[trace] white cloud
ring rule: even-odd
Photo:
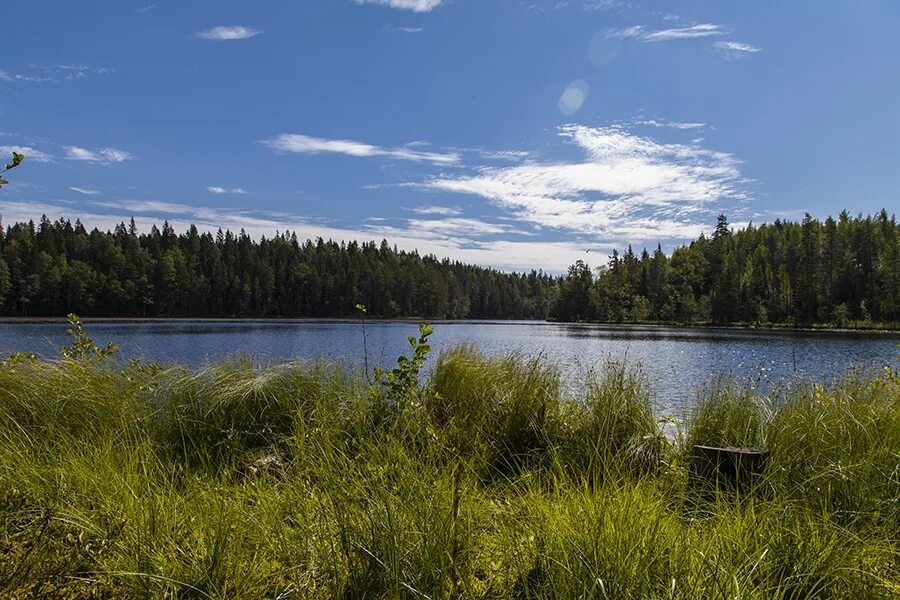
[[[277,151],[308,154],[335,153],[364,158],[373,157],[381,157],[420,162],[430,162],[436,164],[454,164],[460,161],[460,155],[454,152],[444,153],[415,150],[409,147],[385,148],[351,140],[327,139],[314,137],[298,134],[282,134],[272,139],[263,141],[263,144]]]
[[[0,81],[11,82],[46,83],[58,83],[86,78],[93,75],[104,75],[113,73],[114,69],[81,64],[56,64],[54,65],[30,65],[27,72],[21,72],[11,73],[7,71],[0,70]]]
[[[529,157],[533,154],[528,151],[506,150],[495,151],[479,149],[475,151],[483,158],[491,160],[518,161]]]
[[[251,27],[243,26],[217,26],[195,34],[195,37],[202,39],[221,41],[241,40],[254,37],[263,33],[262,31]]]
[[[619,6],[624,3],[620,0],[583,0],[582,7],[586,10],[596,10],[594,11],[608,10]]]
[[[28,160],[39,162],[53,162],[53,156],[29,146],[2,145],[0,148],[0,154],[5,155],[11,155],[13,151],[25,155],[27,161]]]
[[[714,43],[714,47],[722,53],[727,59],[739,59],[762,50],[759,48],[745,43],[733,41],[719,41]]]
[[[761,49],[748,44],[732,41],[721,41],[714,44],[715,47],[728,50],[751,53],[759,52]]]
[[[157,8],[157,5],[153,4],[149,4],[137,10],[138,13],[143,14],[153,10]]]
[[[5,71],[0,74],[0,80],[8,82],[48,83],[59,81],[53,77],[31,74],[15,73],[11,74]]]
[[[410,33],[410,34],[423,32],[425,28],[419,27],[396,27],[386,26],[383,30],[387,32],[404,33]]]
[[[402,228],[383,226],[373,226],[369,228],[370,232],[391,239],[410,235],[412,231],[418,235],[427,234],[432,237],[439,236],[458,241],[465,240],[467,244],[474,244],[476,238],[501,234],[533,235],[534,234],[517,231],[514,227],[505,224],[491,223],[478,219],[452,217],[437,219],[408,219],[406,228]]]
[[[654,119],[650,119],[648,120],[635,121],[635,124],[657,127],[665,127],[685,130],[705,128],[706,123],[690,122],[662,121],[658,121]]]
[[[361,5],[368,4],[383,6],[404,10],[408,10],[419,13],[428,12],[438,7],[442,4],[442,0],[356,0],[356,3]]]
[[[723,35],[727,33],[726,29],[719,25],[710,23],[702,23],[688,26],[659,30],[647,30],[642,24],[615,31],[611,34],[617,37],[633,38],[643,42],[662,42],[683,39],[691,39]]]
[[[415,213],[425,215],[433,215],[456,216],[462,214],[462,210],[457,207],[433,206],[421,206],[411,209]]]
[[[104,148],[96,150],[91,150],[75,146],[65,146],[66,154],[66,159],[73,160],[104,163],[117,162],[122,162],[131,160],[135,157],[129,152],[113,148]]]
[[[81,64],[59,64],[43,68],[48,71],[55,71],[63,73],[62,80],[72,80],[83,79],[91,75],[106,75],[114,72],[116,70],[107,68]]]
[[[83,195],[99,195],[100,193],[99,191],[91,189],[83,188],[75,186],[71,186],[69,189]]]
[[[560,129],[560,135],[582,149],[586,156],[583,161],[547,163],[527,161],[511,167],[481,167],[472,174],[455,177],[443,175],[409,186],[420,189],[476,195],[510,211],[516,218],[539,226],[617,240],[640,241],[657,238],[690,238],[702,230],[696,216],[708,217],[706,205],[727,198],[741,199],[747,195],[741,188],[744,181],[738,169],[738,161],[730,154],[679,144],[664,144],[617,127],[593,128],[577,125],[568,125]]]
[[[232,188],[230,189],[218,186],[210,186],[205,189],[209,192],[215,194],[225,194],[229,193],[242,195],[248,193],[242,188]]]

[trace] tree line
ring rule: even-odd
[[[37,222],[15,223],[0,231],[0,314],[30,316],[61,316],[73,312],[83,316],[142,317],[341,317],[354,316],[356,303],[365,304],[371,317],[487,318],[544,319],[549,313],[559,279],[541,272],[509,273],[396,249],[386,242],[342,243],[320,239],[301,241],[290,231],[255,240],[243,231],[199,232],[195,225],[178,235],[168,222],[139,234],[133,220],[117,225],[113,231],[87,230],[80,222],[60,219],[52,223],[45,215]]]
[[[711,237],[702,236],[668,256],[659,247],[651,254],[645,249],[638,257],[630,247],[622,254],[614,252],[607,263],[593,270],[582,260],[571,266],[561,285],[550,316],[560,321],[718,323],[766,323],[800,325],[823,324],[842,326],[900,322],[900,230],[894,216],[883,210],[876,216],[852,216],[844,211],[836,219],[814,220],[808,213],[800,223],[780,221],[733,231],[723,215]]]
[[[353,317],[356,304],[364,304],[372,317],[410,317],[470,319],[552,319],[561,321],[711,323],[827,324],[841,326],[900,322],[900,226],[885,210],[874,216],[852,216],[847,213],[820,221],[808,216],[800,223],[785,221],[733,230],[722,215],[712,236],[702,236],[668,255],[658,246],[654,252],[614,251],[607,262],[595,269],[579,260],[560,278],[542,272],[510,273],[397,249],[386,242],[342,243],[321,239],[300,241],[294,233],[286,232],[255,240],[243,231],[199,232],[195,225],[178,235],[168,222],[139,234],[133,219],[108,231],[88,230],[78,221],[42,219],[0,228],[0,315],[59,316],[74,312],[84,316],[137,317]]]

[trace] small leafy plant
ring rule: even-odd
[[[426,361],[427,355],[432,351],[427,339],[433,332],[432,326],[426,322],[418,324],[419,332],[419,338],[409,335],[408,340],[413,351],[411,357],[401,356],[397,358],[397,367],[390,371],[386,371],[379,368],[374,369],[375,376],[389,397],[395,401],[401,408],[409,404],[417,404],[420,396],[419,379],[419,374]]]
[[[12,154],[12,163],[6,163],[3,172],[8,171],[14,168],[19,166],[23,161],[25,157],[23,154],[13,151]],[[9,184],[9,181],[5,179],[1,174],[0,177],[0,189],[4,185]]]
[[[71,345],[60,348],[60,355],[63,359],[86,363],[99,363],[112,356],[119,350],[119,346],[111,342],[104,348],[99,347],[84,331],[83,324],[78,316],[74,314],[68,314],[68,321],[71,326],[67,331],[71,338]]]

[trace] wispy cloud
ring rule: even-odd
[[[401,26],[397,27],[391,26],[386,26],[382,29],[386,32],[401,33],[410,33],[408,34],[420,33],[424,31],[424,28],[420,27],[409,27]]]
[[[5,82],[9,83],[16,82],[39,83],[48,83],[58,81],[53,78],[45,75],[41,75],[17,72],[13,73],[6,71],[0,70],[0,82]]]
[[[83,79],[92,75],[106,75],[114,72],[114,69],[81,64],[58,64],[51,67],[45,67],[49,70],[55,69],[64,73],[63,80],[72,80]]]
[[[242,195],[248,192],[242,188],[226,188],[218,186],[210,186],[205,189],[209,192],[215,194],[237,194]]]
[[[480,167],[473,174],[454,177],[443,175],[410,186],[418,189],[478,195],[509,211],[518,219],[538,226],[598,236],[608,239],[636,241],[660,238],[685,238],[697,235],[708,217],[707,205],[727,198],[742,199],[747,196],[742,187],[745,182],[738,168],[739,161],[730,154],[682,144],[664,144],[647,137],[638,136],[621,127],[590,127],[570,124],[559,129],[561,136],[581,149],[586,156],[582,161],[549,163],[527,162],[509,167]]]
[[[251,27],[237,25],[239,26],[217,26],[207,30],[196,33],[195,37],[208,40],[223,41],[241,40],[254,37],[263,33],[263,31]]]
[[[664,127],[685,130],[705,128],[706,123],[692,122],[660,121],[653,119],[644,120],[636,121],[634,124],[657,127]]]
[[[93,150],[75,146],[65,146],[66,154],[65,158],[71,160],[103,163],[122,162],[134,159],[133,155],[126,151],[113,148],[105,148]]]
[[[462,214],[462,210],[458,207],[436,206],[420,206],[410,209],[415,213],[423,215],[431,215],[454,216]]]
[[[404,10],[408,10],[419,13],[429,12],[442,4],[442,0],[356,0],[356,3],[361,5],[368,4],[383,6]]]
[[[0,154],[4,155],[10,155],[13,151],[25,155],[26,159],[27,160],[39,162],[54,162],[54,157],[44,152],[29,146],[3,145],[0,148]]]
[[[528,151],[510,150],[493,150],[478,149],[474,150],[483,158],[491,160],[514,161],[519,161],[531,157],[532,153]]]
[[[557,10],[569,8],[578,8],[588,11],[603,11],[619,7],[628,3],[624,0],[520,0],[519,6],[527,10],[534,12],[543,13],[552,10]]]
[[[733,41],[718,41],[714,43],[714,47],[722,53],[726,58],[733,59],[739,59],[751,54],[756,53],[761,51],[762,49],[745,43]]]
[[[433,152],[418,150],[409,146],[390,148],[381,147],[351,140],[330,139],[320,138],[299,134],[282,134],[272,139],[261,141],[264,145],[276,151],[309,154],[334,153],[363,158],[380,157],[419,162],[428,162],[436,164],[454,164],[460,161],[460,155],[455,152]]]
[[[642,42],[661,42],[684,39],[690,39],[724,35],[729,32],[720,25],[709,23],[701,23],[688,26],[657,30],[650,30],[641,24],[612,32],[612,36],[637,39]]]
[[[81,64],[62,64],[44,65],[38,64],[28,66],[15,72],[0,70],[0,82],[49,83],[61,83],[67,81],[79,80],[96,75],[104,75],[114,73],[114,69]]]
[[[600,11],[615,8],[624,4],[623,0],[582,0],[581,5],[585,10]]]
[[[157,5],[153,4],[149,4],[137,10],[138,14],[143,14],[153,10],[157,8]]]
[[[69,189],[83,195],[98,195],[101,193],[98,191],[93,189],[83,188],[75,186],[71,186]]]
[[[442,236],[459,240],[466,240],[468,244],[477,243],[475,239],[487,236],[496,236],[500,234],[508,234],[533,236],[532,232],[520,232],[515,227],[502,223],[492,223],[480,219],[451,217],[436,219],[410,219],[406,221],[406,227],[402,228],[387,226],[370,226],[369,231],[383,237],[392,238],[406,236],[413,232],[419,235],[426,233],[431,236]]]

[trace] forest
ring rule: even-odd
[[[821,222],[808,215],[800,223],[785,221],[733,229],[722,215],[711,237],[702,236],[667,255],[659,245],[654,252],[614,251],[607,262],[594,269],[580,260],[562,277],[541,272],[511,273],[396,249],[387,242],[340,243],[329,240],[300,240],[289,231],[256,240],[243,231],[200,232],[194,225],[179,235],[168,222],[139,233],[133,219],[106,232],[63,219],[9,224],[0,234],[0,313],[10,316],[62,316],[72,312],[91,317],[346,317],[354,315],[356,303],[366,304],[369,316],[465,319],[544,319],[617,323],[758,324],[853,326],[880,326],[900,323],[900,226],[884,209],[877,216],[851,216],[847,211]]]
[[[670,256],[659,247],[651,254],[645,249],[638,257],[630,246],[623,254],[614,251],[607,263],[593,270],[582,260],[571,266],[559,290],[551,317],[561,321],[593,321],[619,323],[661,322],[678,323],[825,325],[841,327],[897,324],[900,319],[900,229],[894,216],[883,210],[876,216],[850,216],[847,211],[821,222],[807,214],[801,223],[782,221],[732,230],[724,216],[720,216],[714,233],[674,250]]]
[[[343,317],[355,315],[357,302],[366,305],[371,316],[494,319],[541,319],[547,317],[557,280],[544,273],[512,274],[398,250],[386,242],[340,243],[320,239],[302,241],[288,232],[256,240],[243,232],[200,233],[194,225],[179,236],[167,222],[139,235],[133,219],[109,232],[87,229],[78,221],[50,220],[45,216],[37,222],[11,224],[0,236],[0,310],[11,316],[63,316],[69,313],[98,317]]]

